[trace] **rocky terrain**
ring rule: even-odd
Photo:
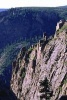
[[[29,7],[31,8],[25,7],[16,8],[6,9],[0,9],[0,75],[2,79],[3,82],[7,84],[5,85],[10,85],[10,81],[12,72],[11,69],[12,69],[11,65],[14,59],[15,59],[21,48],[22,47],[27,46],[29,48],[32,44],[36,43],[41,39],[43,31],[44,33],[45,31],[48,38],[49,36],[54,34],[55,32],[56,27],[55,27],[58,21],[63,18],[63,19],[67,19],[67,8],[66,6],[64,7],[57,7],[55,8],[51,7],[53,8],[47,7]]]
[[[12,65],[13,67],[12,71],[11,86],[12,91],[13,91],[19,100],[59,100],[59,98],[61,98],[60,100],[67,100],[67,68],[67,22],[63,22],[65,23],[57,30],[56,31],[54,36],[49,38],[49,40],[43,33],[43,38],[36,44],[31,46],[27,51],[25,47],[22,48],[22,49],[15,60],[14,61]],[[66,97],[66,99],[63,98]]]
[[[8,9],[4,11],[0,12],[0,76],[1,76],[3,80],[1,81],[5,82],[6,80],[6,84],[9,85],[12,72],[11,74],[11,66],[14,59],[15,59],[21,48],[21,47],[25,46],[29,46],[28,47],[33,44],[37,42],[41,37],[43,32],[46,31],[47,31],[47,35],[49,36],[49,35],[54,33],[56,24],[59,19],[60,19],[59,14],[57,14],[54,10],[54,9],[44,8],[10,8],[12,9]],[[49,22],[49,27],[48,25]],[[50,15],[51,13],[51,17]]]

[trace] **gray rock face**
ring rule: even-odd
[[[64,95],[67,95],[67,34],[64,29],[64,31],[57,33],[56,31],[54,38],[52,38],[52,39],[48,41],[49,40],[43,40],[43,43],[40,45],[36,44],[38,45],[36,46],[29,51],[26,51],[26,53],[22,60],[20,57],[17,58],[16,63],[13,64],[13,72],[11,82],[11,87],[13,91],[20,100],[59,100],[60,97]],[[42,47],[44,48],[42,51]],[[28,56],[25,55],[27,54]]]

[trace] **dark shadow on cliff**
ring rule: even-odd
[[[58,100],[67,100],[67,95],[63,95],[65,96],[60,96],[62,97]]]
[[[0,80],[0,100],[17,100],[17,98],[11,89],[8,87]]]

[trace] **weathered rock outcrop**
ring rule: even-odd
[[[66,95],[67,95],[67,32],[65,28],[63,31],[57,31],[54,36],[54,37],[50,39],[46,39],[46,37],[43,37],[43,39],[39,41],[39,43],[33,47],[33,45],[29,50],[28,48],[28,52],[25,48],[22,49],[17,58],[13,63],[13,72],[11,82],[11,87],[14,93],[15,93],[19,100],[59,100],[60,97]]]

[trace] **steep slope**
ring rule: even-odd
[[[10,44],[21,40],[23,39],[24,40],[25,38],[29,39],[35,36],[43,35],[41,34],[45,31],[47,31],[48,36],[49,35],[54,33],[55,29],[55,27],[58,20],[59,22],[60,17],[59,16],[54,10],[55,9],[44,8],[38,9],[40,8],[16,8],[14,9],[10,9],[4,12],[1,12],[0,15],[0,46],[1,48],[5,46],[6,44]]]
[[[28,47],[34,43],[35,42],[37,42],[42,35],[42,33],[46,31],[47,32],[47,36],[48,36],[52,35],[55,31],[55,27],[57,22],[61,19],[64,18],[66,19],[67,17],[67,8],[49,8],[49,7],[44,8],[40,8],[34,7],[36,8],[14,8],[7,10],[3,12],[0,12],[0,75],[3,76],[3,77],[2,77],[5,82],[5,79],[8,80],[9,81],[8,77],[4,77],[7,76],[10,76],[11,72],[10,74],[11,66],[11,63],[18,53],[18,52],[16,52],[17,51],[21,48],[20,45],[21,43],[22,47],[27,44],[28,46]],[[7,74],[7,70],[8,72],[9,74]],[[23,41],[24,43],[24,44],[22,43]],[[19,46],[20,48],[18,48]],[[15,51],[16,53],[15,55]],[[8,83],[7,81],[6,82]]]
[[[47,31],[48,34],[47,35],[53,34],[55,30],[55,26],[57,22],[60,19],[58,14],[53,11],[55,10],[51,10],[48,8],[39,8],[41,9],[37,8],[14,8],[7,10],[3,12],[0,12],[0,75],[5,83],[5,80],[7,84],[11,82],[9,81],[11,77],[11,63],[18,53],[19,49],[24,46],[27,45],[28,47],[39,40],[39,37],[41,37],[43,32],[46,31]],[[8,70],[8,74],[7,72]]]
[[[0,77],[0,100],[17,100],[17,98],[14,93],[13,93],[9,87],[6,87],[4,83],[3,84]]]
[[[2,12],[0,12],[0,53],[2,56],[1,52],[3,52],[6,47],[7,47],[7,51],[9,51],[9,46],[11,47],[14,43],[16,46],[17,42],[19,44],[24,41],[27,42],[27,39],[31,44],[33,39],[34,42],[35,38],[37,38],[45,31],[50,34],[50,30],[52,27],[53,32],[51,32],[52,34],[55,30],[55,26],[58,20],[59,20],[59,16],[53,11],[52,10],[50,11],[48,9],[48,11],[44,8],[46,10],[40,9],[41,10],[37,9],[33,8],[34,9],[30,8],[17,8],[13,9],[10,9],[6,11]],[[53,17],[54,18],[50,17],[50,13],[51,13],[51,17],[52,15]],[[10,55],[8,58],[9,60]],[[49,27],[48,25],[49,22]],[[50,18],[47,18],[48,17]]]
[[[17,58],[13,63],[12,77],[11,82],[11,87],[13,91],[20,100],[57,100],[62,96],[63,96],[62,98],[66,95],[67,95],[67,22],[60,28],[62,29],[57,30],[53,38],[47,39],[46,36],[43,36],[43,40],[42,38],[36,45],[31,47],[28,51],[25,48],[25,47],[21,50]],[[62,27],[66,26],[65,27],[65,28]],[[67,98],[67,96],[65,100],[66,100]]]
[[[0,56],[0,76],[2,80],[2,82],[3,82],[8,86],[10,86],[10,83],[12,71],[12,64],[13,60],[17,57],[17,55],[22,47],[25,46],[26,46],[26,47],[30,45],[30,43],[29,42],[25,42],[25,40],[23,43],[23,41],[19,43],[15,43],[11,45],[9,45],[5,48],[4,49]]]

